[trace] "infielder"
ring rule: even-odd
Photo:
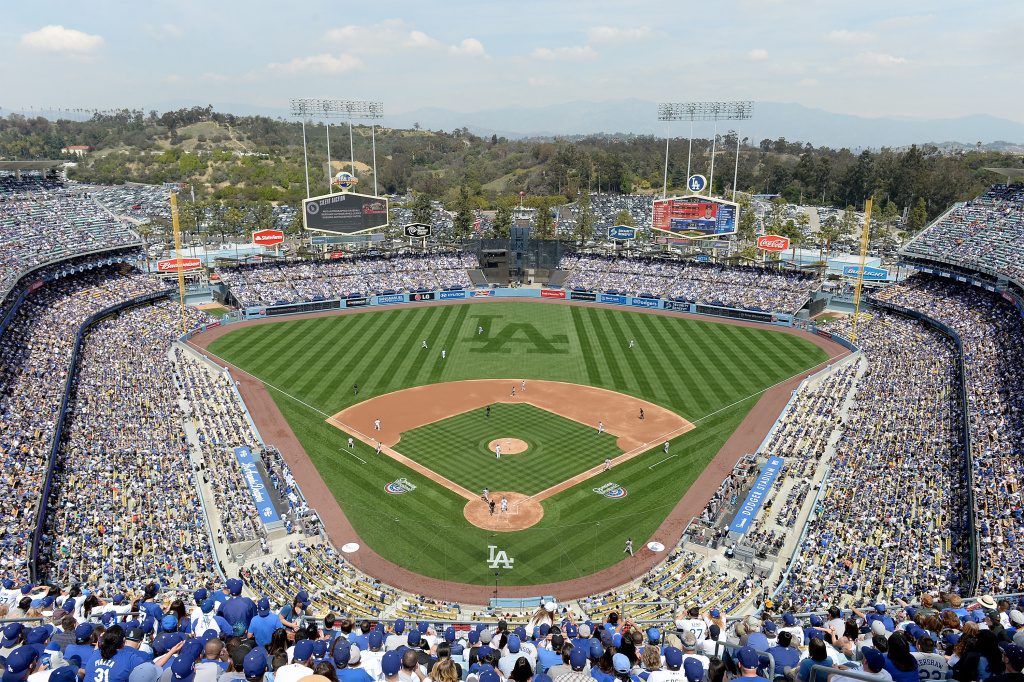
[[[380,418],[378,418],[374,420],[374,428],[377,432],[381,430],[381,422]]]
[[[376,455],[380,455],[381,453],[382,447],[382,443],[380,440],[376,440]]]
[[[500,459],[501,453],[501,447],[500,443],[499,443],[495,445],[495,447],[496,459]]]
[[[645,414],[643,408],[640,408],[639,413],[639,418],[640,420],[644,420],[645,418]]]
[[[598,424],[598,431],[599,435],[604,433],[604,428],[603,421],[599,421]]]
[[[525,379],[521,381],[521,391],[525,393],[526,391],[526,385],[527,383]]]
[[[516,395],[516,389],[514,385],[513,386],[511,390],[511,396],[513,399]]]
[[[604,462],[604,471],[609,471],[612,465],[612,461],[610,458],[606,458]]]

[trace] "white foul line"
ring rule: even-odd
[[[678,452],[663,459],[656,463],[649,466],[648,469],[652,469],[656,466],[677,456],[678,456]]]
[[[355,455],[353,451],[349,450],[346,448],[339,448],[339,451],[345,452],[349,454],[364,464],[368,463],[367,462],[357,455]]]

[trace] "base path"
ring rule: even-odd
[[[370,307],[247,321],[211,329],[192,338],[188,344],[218,364],[230,369],[248,409],[264,441],[281,451],[311,508],[317,510],[332,543],[338,547],[348,542],[359,542],[362,548],[350,558],[355,567],[389,585],[405,591],[433,598],[470,604],[486,604],[493,595],[494,586],[452,582],[415,573],[386,559],[361,540],[262,382],[205,350],[213,341],[239,328],[321,317],[371,313]],[[771,327],[760,323],[675,312],[635,309],[634,313],[680,317],[718,324],[766,329],[799,337],[822,348],[828,354],[828,360],[768,389],[649,539],[673,548],[691,518],[698,516],[741,456],[755,451],[801,381],[850,353],[843,346],[814,334],[793,328]],[[666,558],[665,552],[655,553],[638,541],[636,555],[587,576],[553,583],[501,587],[501,596],[526,598],[553,594],[561,601],[607,592],[648,572]],[[621,310],[621,306],[542,299],[515,299],[541,305],[573,305]],[[508,299],[481,298],[462,301],[419,303],[418,307],[475,304],[498,304]]]

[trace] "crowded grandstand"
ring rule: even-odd
[[[1024,534],[1020,481],[1024,480],[1024,324],[1019,292],[1024,276],[1024,187],[1000,185],[944,214],[902,249],[907,257],[988,273],[989,290],[955,277],[921,273],[873,293],[861,316],[814,324],[805,310],[822,285],[819,273],[737,264],[574,252],[559,259],[563,289],[719,306],[741,312],[798,314],[805,328],[846,341],[854,351],[801,383],[759,449],[738,461],[655,568],[614,589],[562,602],[557,595],[518,605],[466,604],[383,582],[356,566],[324,533],[285,456],[262,438],[229,370],[182,342],[183,333],[221,323],[195,307],[180,308],[167,283],[146,270],[136,231],[115,215],[158,200],[155,189],[87,188],[57,180],[3,176],[0,180],[0,313],[0,488],[3,498],[0,556],[3,680],[118,682],[305,679],[457,682],[624,680],[719,682],[725,674],[810,681],[813,665],[865,674],[856,679],[955,679],[968,682],[1024,673],[1024,597],[1019,540]],[[473,289],[477,255],[450,249],[218,266],[212,271],[240,309],[376,295]],[[746,535],[731,534],[728,524],[768,457],[785,461]],[[642,227],[650,224],[650,203],[627,197],[599,197],[600,213],[631,212]],[[247,478],[255,470],[268,484],[266,505],[281,522],[263,523]]]

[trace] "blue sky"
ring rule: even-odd
[[[1020,46],[1024,28],[1024,1],[796,0],[655,1],[619,2],[590,1],[308,3],[215,1],[133,2],[54,0],[5,4],[0,32],[0,58],[5,66],[0,104],[5,110],[29,107],[152,108],[211,103],[219,109],[250,107],[286,109],[289,97],[317,96],[382,100],[394,114],[430,106],[465,111],[574,101],[732,99],[790,102],[856,115],[938,118],[983,113],[1024,122],[1024,69]]]

